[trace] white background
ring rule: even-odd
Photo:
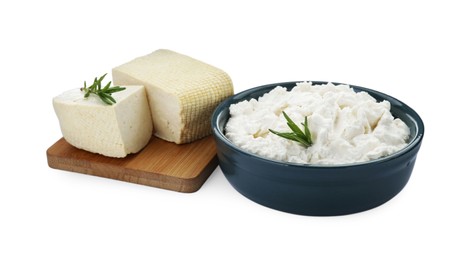
[[[239,1],[123,1],[59,1],[2,1],[0,8],[1,135],[0,224],[0,259],[335,259],[474,259],[475,224],[474,203],[475,194],[473,129],[475,53],[475,9],[466,1],[395,1],[391,4],[380,1]],[[414,108],[425,121],[426,133],[412,177],[403,191],[390,202],[370,211],[342,217],[304,217],[272,210],[249,201],[233,190],[218,167],[198,193],[186,194],[51,169],[47,166],[46,149],[62,136],[50,100],[67,89],[80,87],[83,81],[111,70],[115,66],[160,48],[168,48],[204,61],[225,70],[232,77],[236,92],[268,83],[297,80],[317,80],[341,82],[372,88],[396,97]]]

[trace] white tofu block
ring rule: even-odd
[[[219,103],[233,94],[233,85],[230,77],[222,70],[187,56],[168,50],[161,49],[145,56],[137,58],[113,69],[112,74],[114,84],[119,85],[139,84],[146,87],[149,102],[154,126],[154,134],[158,137],[178,144],[191,142],[211,134],[210,118],[212,113]]]
[[[124,86],[125,90],[111,94],[118,103],[111,105],[107,105],[95,95],[91,94],[88,98],[84,98],[84,93],[79,88],[68,91],[54,98],[53,103],[54,109],[58,118],[63,136],[67,142],[77,148],[111,157],[125,157],[127,154],[139,152],[149,141],[152,135],[153,126],[144,86]]]

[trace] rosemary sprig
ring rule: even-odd
[[[107,73],[97,79],[97,77],[96,76],[92,85],[88,87],[86,85],[86,81],[84,81],[84,87],[80,89],[82,90],[80,91],[85,91],[85,95],[84,96],[85,98],[89,97],[91,93],[96,95],[105,103],[109,105],[113,105],[117,101],[112,97],[112,93],[113,93],[125,90],[127,88],[118,86],[110,87],[111,83],[111,82],[107,83],[107,84],[103,89],[101,85],[101,84]]]
[[[284,111],[282,112],[287,121],[287,124],[292,131],[293,132],[278,132],[271,129],[269,129],[270,132],[284,138],[294,141],[298,142],[307,148],[308,147],[309,147],[313,144],[310,131],[308,127],[308,122],[306,116],[304,123],[300,123],[304,126],[304,131],[301,130],[290,118]]]

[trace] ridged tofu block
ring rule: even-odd
[[[68,91],[54,98],[53,103],[54,109],[58,118],[63,136],[68,143],[78,148],[91,152],[101,154],[106,156],[122,158],[131,153],[136,153],[146,146],[152,135],[153,126],[144,86],[123,86],[127,88],[123,91],[114,93],[113,97],[118,102],[112,105],[107,105],[96,96],[92,94],[86,99],[83,92],[78,88]]]
[[[219,103],[233,94],[233,86],[230,77],[222,70],[187,56],[168,50],[161,49],[145,56],[137,58],[113,69],[112,74],[114,84],[119,85],[138,84],[146,87],[150,107],[154,126],[154,134],[162,139],[179,144],[191,142],[211,134],[210,118],[212,113]]]

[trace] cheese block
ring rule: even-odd
[[[226,98],[233,94],[233,86],[230,77],[222,70],[187,56],[168,50],[162,49],[138,58],[112,69],[113,84],[120,85],[137,84],[144,85],[146,88],[154,126],[154,135],[165,140],[179,144],[191,142],[211,134],[210,117],[217,105]]]
[[[127,89],[112,94],[117,103],[110,105],[105,104],[100,98],[95,95],[91,94],[88,98],[84,98],[84,92],[78,88],[65,92],[57,97],[53,98],[53,103],[54,109],[58,118],[63,136],[68,143],[78,148],[91,152],[100,154],[111,157],[125,157],[127,154],[139,152],[149,141],[152,135],[153,126],[144,86],[123,86]]]

